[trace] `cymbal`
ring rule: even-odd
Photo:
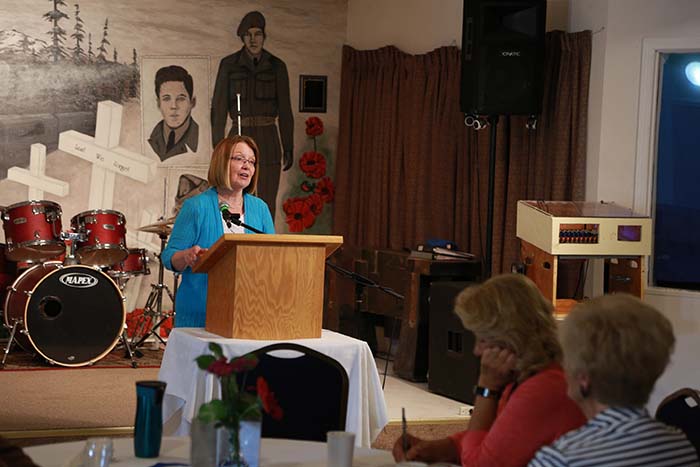
[[[155,223],[139,227],[136,230],[149,233],[162,234],[169,235],[172,230],[172,226],[175,220],[175,216]]]

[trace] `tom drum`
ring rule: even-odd
[[[11,205],[2,210],[2,218],[7,246],[6,257],[12,261],[39,262],[58,256],[65,251],[65,246],[61,238],[62,225],[61,220],[61,206],[54,202],[42,200],[43,201],[28,201]]]
[[[111,210],[93,210],[80,213],[71,219],[72,231],[84,234],[85,238],[76,242],[76,255],[81,263],[101,267],[108,267],[126,259],[129,253],[126,247],[126,220],[122,213]]]
[[[113,278],[128,278],[139,275],[150,275],[149,262],[149,257],[146,249],[140,248],[138,249],[129,249],[127,258],[111,266],[106,272]]]

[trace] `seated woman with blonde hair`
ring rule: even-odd
[[[426,441],[407,434],[405,453],[403,437],[394,444],[393,455],[397,461],[407,460],[460,463],[464,466],[525,466],[539,448],[552,442],[561,435],[585,423],[585,416],[566,394],[566,382],[560,363],[562,353],[557,338],[552,304],[543,297],[532,281],[521,275],[506,274],[491,278],[482,284],[466,288],[456,299],[455,310],[465,327],[474,333],[476,340],[474,354],[481,359],[480,370],[473,412],[467,430],[443,439]]]
[[[561,326],[561,338],[569,395],[581,408],[589,420],[586,425],[561,437],[550,446],[543,447],[531,462],[530,466],[572,466],[576,465],[635,466],[700,466],[696,451],[683,433],[652,418],[644,407],[655,384],[669,362],[675,341],[671,323],[658,311],[635,297],[627,295],[608,295],[590,300],[576,306]]]

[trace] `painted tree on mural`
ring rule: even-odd
[[[104,63],[107,59],[107,46],[111,44],[107,38],[108,36],[108,18],[107,18],[104,25],[103,30],[103,36],[99,47],[98,48],[99,54],[97,60]]]
[[[46,22],[51,24],[47,39],[39,39],[32,32],[11,28],[0,30],[0,74],[3,83],[7,83],[0,113],[0,126],[5,136],[0,143],[0,179],[4,178],[9,167],[26,165],[29,161],[28,143],[43,143],[49,151],[57,147],[59,130],[67,127],[86,134],[94,134],[97,102],[108,100],[121,103],[139,96],[140,69],[129,62],[120,63],[114,38],[109,37],[109,20],[105,18],[100,41],[93,46],[92,33],[84,19],[89,18],[89,11],[74,3],[74,11],[68,16],[67,0],[49,0],[52,6],[49,11],[39,8],[36,16],[40,18],[39,33],[43,35]]]
[[[75,4],[75,22],[74,31],[71,36],[75,41],[75,47],[71,50],[73,50],[73,59],[75,63],[82,63],[85,61],[86,55],[81,45],[85,38],[84,23],[80,16],[79,4]]]
[[[90,32],[88,35],[88,54],[87,52],[88,63],[93,63],[95,58],[95,57],[92,46],[92,35]]]
[[[66,3],[62,0],[48,0],[53,2],[53,10],[46,13],[43,16],[45,20],[52,22],[53,26],[51,31],[47,32],[52,38],[52,44],[47,48],[53,59],[54,63],[58,62],[60,58],[66,56],[66,54],[62,47],[66,36],[66,31],[59,25],[59,21],[63,19],[68,19],[68,15],[59,10],[59,6],[66,6]]]
[[[33,50],[32,43],[29,38],[29,37],[25,35],[21,38],[20,43],[20,49],[23,54],[28,56],[32,54]]]

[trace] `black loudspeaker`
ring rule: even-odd
[[[473,388],[477,383],[480,363],[478,358],[474,356],[473,351],[475,340],[473,333],[465,329],[460,320],[454,312],[454,300],[461,290],[476,283],[470,282],[441,281],[432,283],[430,287],[429,363],[428,386],[429,390],[469,404],[474,404]]]
[[[546,15],[546,0],[464,0],[461,83],[461,108],[463,112],[476,115],[533,115],[541,112],[543,85],[544,42]]]

